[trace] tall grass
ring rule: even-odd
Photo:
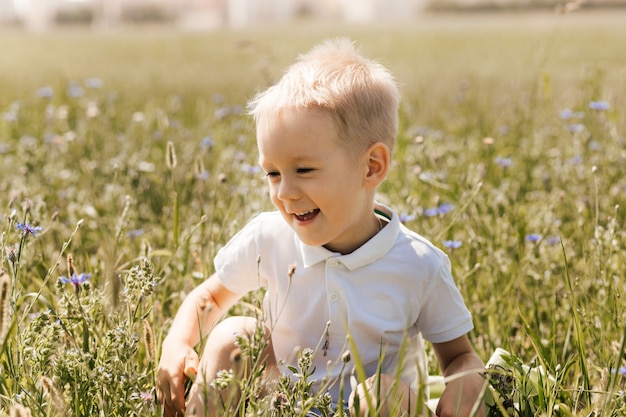
[[[155,368],[161,341],[180,302],[188,292],[213,271],[212,259],[219,247],[257,211],[271,208],[264,182],[257,171],[254,136],[249,119],[241,112],[247,98],[274,81],[295,56],[326,36],[350,35],[366,53],[390,67],[402,85],[401,130],[390,175],[379,194],[402,214],[405,223],[450,253],[457,282],[473,315],[476,328],[470,337],[484,361],[500,346],[508,351],[490,380],[495,388],[493,415],[625,415],[624,256],[626,61],[621,40],[626,36],[620,17],[593,15],[511,17],[505,26],[499,18],[428,17],[411,25],[346,28],[332,25],[262,28],[252,31],[196,34],[154,30],[113,33],[64,32],[42,37],[3,32],[0,72],[0,241],[1,261],[0,416],[27,406],[34,415],[154,415],[160,411],[153,399]],[[287,392],[288,381],[281,381],[274,394],[249,406],[249,415],[297,413],[290,395],[308,398],[306,380],[298,393]],[[258,305],[260,294],[253,294],[231,312],[250,314],[249,305]],[[307,352],[303,352],[294,374],[306,377]],[[311,405],[324,410],[328,399],[315,397]],[[439,373],[432,356],[430,374]]]

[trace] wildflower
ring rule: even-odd
[[[597,141],[591,141],[588,146],[591,151],[601,151],[602,149],[602,145]]]
[[[229,115],[231,114],[231,108],[227,106],[226,106],[218,108],[214,111],[214,115],[215,119],[221,120],[225,118]]]
[[[140,236],[144,234],[144,231],[141,229],[137,229],[133,230],[127,231],[127,236],[130,238],[135,238]]]
[[[83,88],[75,84],[71,84],[68,86],[67,93],[68,97],[73,98],[78,98],[83,96],[84,92]]]
[[[430,217],[437,216],[439,213],[439,208],[435,207],[436,208],[429,208],[424,211],[424,215],[428,217]]]
[[[547,238],[547,242],[550,246],[554,246],[560,244],[561,240],[559,236],[551,236]]]
[[[37,90],[37,95],[42,98],[47,98],[45,99],[51,98],[54,94],[53,88],[49,86],[45,86],[40,88]]]
[[[457,249],[461,247],[462,246],[462,242],[457,240],[445,240],[442,242],[445,247],[451,249]]]
[[[583,161],[583,160],[582,156],[578,155],[567,160],[567,163],[571,165],[580,165]]]
[[[450,203],[444,203],[439,206],[439,214],[446,214],[450,212],[454,209],[454,205]]]
[[[483,144],[487,146],[490,146],[494,144],[494,139],[491,137],[485,137],[483,140]]]
[[[254,165],[244,164],[241,166],[241,170],[246,173],[250,175],[253,175],[258,173],[262,170],[261,169],[258,165]]]
[[[97,117],[100,113],[100,111],[98,105],[95,101],[89,101],[87,104],[86,112],[86,116],[89,118],[93,118]]]
[[[29,235],[33,235],[34,237],[38,237],[39,233],[42,229],[42,227],[36,226],[34,226],[28,223],[22,223],[18,222],[15,227],[22,232],[23,237],[27,237]]]
[[[510,158],[496,157],[494,160],[495,163],[502,168],[507,168],[512,166],[513,164],[512,160]]]
[[[270,406],[270,410],[273,415],[281,415],[280,411],[284,411],[287,407],[289,401],[287,397],[284,393],[278,391],[273,394],[271,399]]]
[[[77,275],[74,271],[69,278],[64,276],[60,277],[59,280],[61,283],[66,284],[70,283],[74,286],[76,293],[79,293],[81,285],[91,277],[91,274],[87,273],[81,273]]]
[[[443,215],[449,213],[454,209],[454,205],[450,203],[443,203],[437,207],[431,208],[424,210],[424,215],[428,217],[431,217],[439,215]]]
[[[196,179],[201,180],[206,180],[210,177],[210,173],[206,170],[201,170],[203,171],[197,172],[194,174]]]
[[[571,109],[567,108],[568,109],[564,109],[559,112],[559,117],[564,120],[567,120],[573,117],[574,112]]]
[[[131,394],[131,399],[138,400],[146,404],[150,404],[155,401],[153,400],[155,399],[154,394],[152,391],[141,391],[143,392],[135,393]]]
[[[85,85],[87,88],[94,89],[98,89],[102,88],[103,84],[103,83],[102,79],[95,77],[90,77],[85,80]]]
[[[403,223],[411,221],[415,219],[415,217],[414,215],[410,215],[405,212],[404,212],[400,214],[399,219],[400,222]]]
[[[207,150],[211,150],[212,149],[214,145],[214,141],[212,137],[208,136],[204,137],[201,142],[201,147],[207,149]]]
[[[565,129],[570,132],[573,133],[579,133],[583,131],[584,131],[585,127],[583,124],[579,123],[574,123],[576,124],[569,124],[565,125]]]
[[[626,366],[621,366],[623,367],[620,367],[618,371],[619,373],[620,374],[626,376]]]
[[[134,112],[131,117],[132,122],[137,123],[141,123],[145,121],[145,114],[142,112]]]
[[[540,241],[542,237],[542,235],[540,234],[529,234],[527,235],[526,235],[525,239],[527,242],[536,243]]]
[[[608,110],[610,108],[610,104],[608,102],[604,101],[591,101],[589,104],[589,108],[593,110],[600,111]]]
[[[7,121],[8,122],[16,122],[18,117],[18,116],[17,112],[13,111],[8,111],[4,113],[3,114],[3,120]]]

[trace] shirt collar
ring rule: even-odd
[[[372,238],[355,251],[349,254],[345,255],[330,251],[321,246],[313,246],[307,245],[300,241],[296,235],[294,235],[301,252],[304,266],[306,268],[331,258],[336,258],[350,270],[354,270],[369,264],[384,256],[392,247],[400,231],[400,224],[398,216],[393,210],[382,204],[376,203],[376,209],[385,213],[385,216],[381,216],[381,220],[387,221],[386,217],[390,217],[388,224]]]

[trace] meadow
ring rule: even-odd
[[[257,168],[253,125],[245,113],[246,100],[275,81],[298,54],[327,37],[350,36],[365,54],[388,66],[401,84],[400,130],[392,170],[378,197],[402,214],[403,221],[449,254],[458,285],[474,318],[473,344],[485,362],[498,347],[510,352],[493,372],[490,415],[551,416],[626,416],[626,310],[623,298],[626,287],[624,211],[626,207],[626,95],[625,12],[576,12],[564,15],[538,14],[427,16],[410,23],[361,27],[305,22],[239,31],[181,33],[169,28],[122,29],[116,33],[67,29],[41,36],[7,30],[0,32],[0,255],[0,416],[160,416],[160,406],[154,402],[155,376],[161,342],[183,297],[213,271],[212,259],[218,249],[256,212],[272,208],[262,174]],[[303,416],[302,402],[315,405],[327,415],[322,398],[311,396],[302,380],[294,389],[279,385],[284,403],[276,404],[277,395],[256,401],[256,389],[248,389],[238,416]],[[253,314],[262,294],[256,292],[234,307],[232,313]],[[307,356],[302,354],[300,375],[306,376]],[[254,339],[243,352],[255,355]],[[225,381],[251,387],[255,381]],[[439,373],[433,357],[430,374]]]

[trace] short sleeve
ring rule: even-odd
[[[259,276],[258,265],[258,260],[261,255],[259,240],[263,223],[263,216],[259,215],[253,219],[245,226],[222,248],[218,252],[214,259],[216,273],[220,278],[224,286],[229,290],[236,293],[243,294],[266,285],[266,281]]]
[[[469,332],[473,327],[471,315],[467,308],[459,291],[454,282],[451,272],[450,261],[446,255],[442,254],[444,261],[430,283],[423,298],[424,302],[417,321],[418,328],[425,339],[432,343],[444,343],[457,338]]]

